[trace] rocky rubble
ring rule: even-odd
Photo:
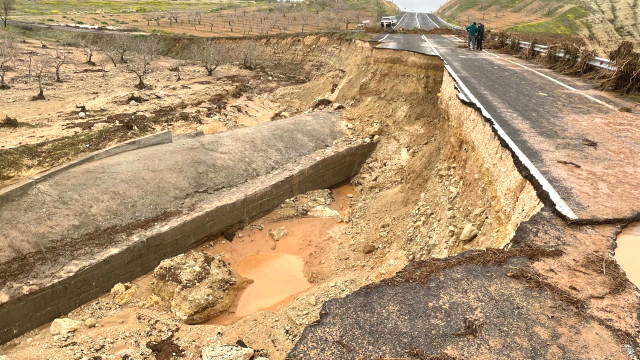
[[[268,360],[268,352],[265,350],[255,350],[245,345],[240,339],[237,343],[244,346],[236,345],[214,345],[203,347],[201,357],[204,360]]]
[[[195,324],[204,322],[228,308],[239,290],[247,283],[239,281],[229,265],[223,261],[221,255],[213,256],[205,252],[190,252],[162,261],[153,273],[153,280],[151,284],[154,293],[169,304],[171,312],[174,316],[188,324]]]

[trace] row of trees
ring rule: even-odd
[[[135,75],[137,80],[136,88],[143,89],[148,86],[145,82],[148,75],[152,72],[154,64],[158,57],[164,54],[166,47],[163,38],[159,36],[136,36],[125,34],[114,34],[112,35],[92,36],[80,35],[69,41],[70,45],[80,48],[84,52],[85,58],[83,62],[91,66],[95,66],[94,57],[96,53],[103,54],[106,61],[99,63],[105,76],[108,63],[112,64],[114,69],[120,67]],[[37,80],[39,90],[38,95],[33,99],[44,99],[43,81],[49,72],[55,76],[55,82],[62,82],[62,68],[71,61],[70,49],[60,46],[50,49],[43,44],[43,51],[38,53],[31,51],[20,55],[16,44],[16,36],[8,32],[0,32],[0,89],[8,89],[9,85],[6,79],[7,72],[11,70],[16,63],[18,58],[28,59],[28,77]],[[256,42],[251,40],[229,45],[205,39],[194,42],[184,53],[183,59],[177,61],[179,70],[179,64],[198,64],[204,68],[210,77],[218,67],[225,64],[236,63],[246,68],[251,69],[255,67]]]

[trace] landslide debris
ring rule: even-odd
[[[220,255],[214,256],[201,251],[179,255],[165,260],[154,270],[151,286],[154,293],[169,304],[171,312],[174,316],[188,324],[198,324],[206,321],[228,308],[239,290],[245,286],[246,282],[238,279],[229,265],[224,261]]]

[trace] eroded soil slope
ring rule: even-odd
[[[459,102],[453,83],[439,58],[372,48],[366,43],[315,37],[296,37],[261,41],[259,48],[266,64],[285,66],[310,76],[305,84],[282,87],[268,94],[269,101],[280,104],[289,113],[320,110],[343,111],[344,126],[355,136],[367,136],[378,147],[349,187],[334,188],[329,195],[308,194],[288,201],[276,210],[224,239],[215,234],[203,240],[205,251],[222,254],[238,272],[244,257],[253,255],[294,256],[305,262],[302,271],[309,287],[258,312],[238,316],[239,304],[222,318],[203,325],[187,325],[173,318],[166,305],[151,296],[146,276],[134,281],[138,289],[128,302],[118,304],[108,294],[72,312],[67,316],[85,324],[67,335],[52,335],[47,325],[24,335],[0,348],[11,358],[77,358],[96,356],[108,358],[200,358],[202,347],[236,343],[239,339],[254,349],[263,349],[270,359],[299,358],[364,358],[390,356],[405,358],[447,354],[462,358],[490,358],[492,349],[502,358],[516,358],[530,354],[505,345],[513,342],[513,331],[528,325],[542,340],[531,341],[532,346],[543,343],[552,348],[547,356],[575,358],[585,354],[602,358],[621,358],[628,350],[622,345],[636,346],[638,301],[634,290],[608,256],[617,226],[570,227],[543,206],[534,188],[520,173],[510,152],[504,148],[479,113]],[[447,332],[436,344],[422,341],[433,334],[426,306],[434,308]],[[284,226],[291,231],[277,242],[264,233]],[[512,322],[490,321],[497,311],[496,304],[504,304],[504,318]],[[491,348],[463,343],[479,335],[484,344],[488,338]],[[464,261],[454,256],[470,251],[481,250]],[[309,212],[320,204],[333,211]],[[386,342],[401,341],[401,346],[381,346]],[[354,329],[368,329],[356,339]],[[382,310],[371,304],[378,301],[386,306]],[[604,260],[607,270],[595,266]],[[403,336],[407,332],[426,336]],[[385,324],[399,324],[392,329]]]

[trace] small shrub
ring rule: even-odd
[[[19,123],[16,118],[11,118],[8,116],[6,116],[4,120],[1,122],[0,123],[0,128],[15,128],[19,127]]]

